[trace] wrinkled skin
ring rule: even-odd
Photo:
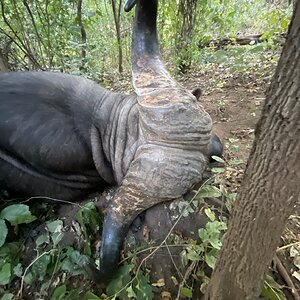
[[[46,196],[63,199],[74,200],[105,187],[109,184],[120,184],[140,143],[136,95],[125,96],[107,91],[91,81],[79,77],[57,73],[39,72],[0,73],[0,134],[1,138],[0,159],[0,178],[1,188],[7,190],[12,194],[17,194],[31,196]]]
[[[219,146],[218,141],[211,136],[212,121],[193,95],[173,80],[160,61],[156,29],[157,0],[138,0],[133,37],[132,55],[133,83],[136,93],[130,96],[109,92],[91,81],[75,76],[43,72],[4,73],[0,75],[0,188],[19,195],[32,196],[45,196],[73,201],[95,191],[99,191],[110,184],[118,184],[119,187],[111,203],[105,218],[102,238],[100,270],[88,265],[88,269],[97,282],[106,282],[112,278],[117,267],[120,250],[129,227],[138,214],[158,203],[176,198],[182,195],[195,183],[200,181],[209,158]],[[133,7],[136,1],[129,1],[128,8]]]

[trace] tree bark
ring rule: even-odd
[[[0,48],[0,72],[5,72],[9,71],[9,67],[10,67],[9,63],[9,59],[8,57],[10,50],[12,42],[11,40],[7,40],[4,44],[3,48]]]
[[[81,57],[82,61],[80,69],[83,70],[85,70],[86,69],[85,64],[86,58],[86,54],[87,44],[86,46],[87,40],[87,36],[86,32],[82,19],[82,0],[78,0],[77,5],[77,16],[78,24],[80,28],[81,32],[81,40],[82,44],[81,49]]]
[[[8,63],[5,58],[1,52],[0,50],[0,72],[7,72],[8,70]]]
[[[180,0],[178,7],[178,28],[179,34],[176,43],[176,47],[179,59],[178,68],[181,73],[186,73],[190,67],[192,61],[191,56],[189,52],[189,49],[194,31],[195,25],[197,0]]]
[[[114,19],[117,37],[118,49],[118,67],[119,73],[122,73],[123,71],[123,57],[122,46],[120,28],[121,24],[120,23],[121,12],[122,0],[119,0],[118,6],[117,8],[116,1],[117,0],[112,0],[112,6]]]
[[[243,181],[234,206],[232,218],[229,224],[215,269],[204,299],[217,300],[227,300],[256,299],[260,294],[263,277],[272,259],[287,220],[299,198],[300,192],[300,161],[299,157],[300,151],[300,1],[297,1],[287,38],[277,69],[267,95],[261,117],[257,125],[254,144],[250,156]]]

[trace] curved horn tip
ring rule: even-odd
[[[210,144],[209,147],[209,156],[210,162],[214,162],[215,161],[212,157],[212,156],[216,156],[221,157],[223,156],[223,152],[224,148],[223,144],[220,138],[214,133],[212,133],[211,138]]]
[[[114,277],[117,271],[119,262],[120,254],[124,240],[130,226],[124,220],[120,220],[112,215],[109,211],[105,219],[104,224],[102,235],[102,241],[100,257],[100,269],[97,268],[94,263],[90,262],[85,268],[88,274],[98,285],[105,284],[109,283]]]
[[[136,4],[137,0],[127,0],[125,3],[124,8],[125,12],[128,12],[132,10],[132,9]]]
[[[86,264],[84,268],[90,279],[96,283],[96,285],[100,286],[101,287],[106,285],[112,280],[116,270],[111,270],[113,269],[107,270],[99,270],[94,263],[94,262],[91,261],[87,264]]]

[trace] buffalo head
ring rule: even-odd
[[[120,252],[124,239],[131,223],[138,214],[158,203],[176,198],[182,195],[195,183],[201,180],[203,172],[207,164],[207,158],[211,137],[212,122],[210,117],[197,101],[195,96],[174,80],[166,69],[160,58],[156,26],[158,0],[128,0],[125,6],[126,10],[130,10],[136,3],[136,14],[134,22],[134,29],[132,43],[132,67],[133,85],[137,96],[139,116],[139,127],[141,142],[126,174],[112,201],[105,219],[102,240],[100,269],[96,273],[100,281],[105,281],[111,278],[117,266]]]

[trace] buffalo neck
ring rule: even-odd
[[[134,158],[137,148],[142,142],[143,138],[140,131],[139,120],[139,115],[136,95],[134,94],[128,96],[107,91],[102,94],[95,107],[94,112],[94,122],[100,135],[102,143],[102,149],[105,157],[112,169],[115,183],[120,184],[128,170],[130,164]]]

